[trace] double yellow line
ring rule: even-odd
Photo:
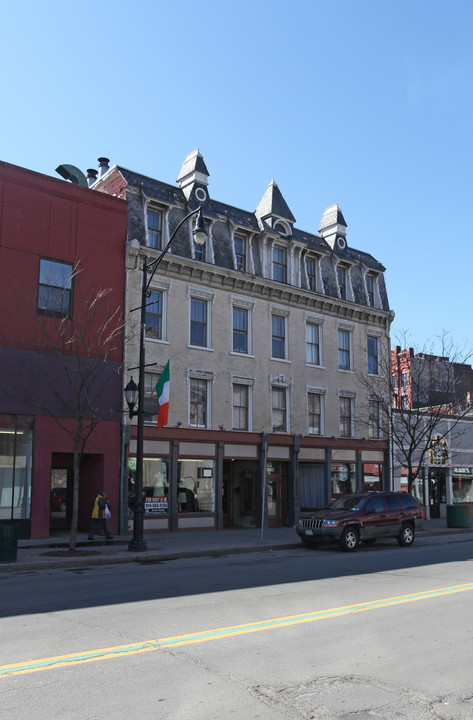
[[[277,618],[252,623],[209,630],[196,633],[151,640],[132,644],[105,648],[67,655],[39,659],[8,665],[0,665],[0,677],[7,677],[93,662],[148,652],[169,647],[176,647],[273,629],[378,609],[399,604],[409,603],[473,590],[473,583],[435,589],[413,594],[391,597],[363,603],[332,608],[308,613]]]

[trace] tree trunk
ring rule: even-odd
[[[80,451],[80,435],[75,437],[74,447],[73,470],[73,502],[71,523],[69,550],[76,550],[78,519],[79,493],[80,471],[81,452]]]

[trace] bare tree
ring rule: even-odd
[[[401,343],[394,349],[394,364],[389,350],[379,357],[378,373],[374,374],[357,374],[357,381],[365,392],[364,398],[365,408],[360,414],[360,423],[365,425],[370,438],[388,434],[391,440],[393,457],[397,465],[407,470],[408,488],[409,492],[426,460],[434,437],[445,429],[445,422],[448,418],[448,433],[450,438],[464,432],[460,421],[471,413],[471,406],[466,402],[465,389],[469,385],[473,390],[473,372],[467,361],[471,358],[472,352],[455,344],[445,331],[435,341],[416,352],[407,342],[407,336],[403,334],[403,347],[407,349],[400,353]]]
[[[14,390],[10,383],[7,393],[16,399],[36,408],[43,414],[50,417],[73,442],[73,485],[71,527],[69,549],[73,551],[76,547],[78,521],[81,462],[89,440],[100,422],[107,419],[116,419],[120,417],[121,411],[118,388],[121,396],[121,364],[123,337],[123,321],[120,307],[110,307],[111,287],[82,292],[85,301],[70,314],[60,317],[60,313],[50,312],[38,313],[35,304],[33,313],[36,320],[35,337],[23,339],[21,351],[18,355],[20,366],[16,370],[17,382]],[[76,281],[81,271],[80,267],[75,265],[72,275]],[[58,307],[63,307],[62,300],[56,296],[55,301]]]

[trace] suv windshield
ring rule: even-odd
[[[333,501],[330,505],[330,509],[345,510],[359,510],[362,502],[365,498],[364,496],[352,495],[345,495],[347,496],[342,496]]]

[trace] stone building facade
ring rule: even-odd
[[[346,222],[337,204],[324,210],[317,234],[300,230],[276,183],[272,180],[253,213],[210,198],[209,172],[198,149],[185,158],[175,186],[114,165],[90,183],[93,189],[128,200],[127,293],[128,342],[125,348],[125,368],[137,377],[139,311],[143,258],[155,259],[188,213],[202,206],[208,233],[204,246],[193,244],[192,218],[180,228],[153,278],[146,316],[146,407],[144,479],[146,502],[145,529],[168,530],[294,524],[301,507],[320,506],[347,489],[376,488],[387,484],[387,442],[377,401],[360,388],[359,373],[380,374],[382,353],[389,352],[390,311],[384,279],[384,267],[369,254],[353,248],[348,243]],[[168,359],[170,363],[170,406],[168,426],[157,431],[155,385]],[[128,451],[128,486],[132,498],[136,430],[132,424]]]

